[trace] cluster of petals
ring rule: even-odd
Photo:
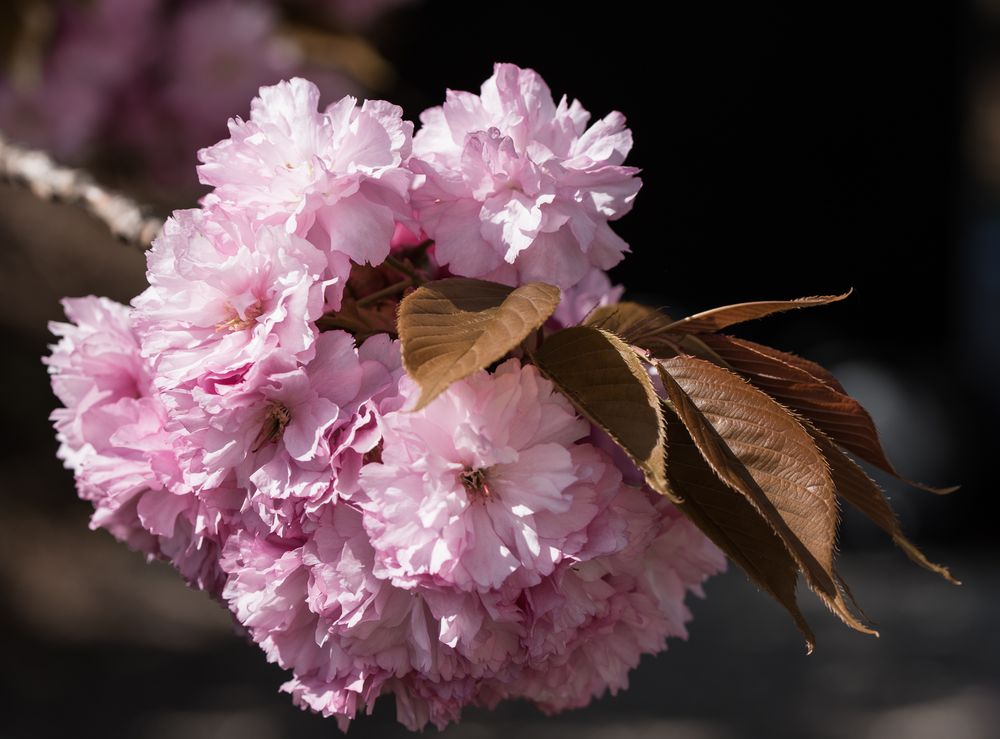
[[[284,687],[299,704],[345,721],[383,692],[395,693],[398,719],[414,730],[429,722],[441,727],[459,717],[463,705],[491,706],[506,698],[529,699],[548,712],[586,705],[594,696],[623,688],[642,654],[662,650],[668,637],[686,637],[686,595],[725,565],[722,555],[688,520],[648,491],[624,484],[611,458],[587,441],[589,428],[535,368],[510,359],[493,374],[483,372],[458,383],[420,412],[405,410],[419,392],[407,378],[400,383],[404,406],[382,416],[382,459],[362,468],[360,490],[315,517],[311,537],[278,541],[265,530],[245,530],[228,540],[221,564],[229,576],[224,595],[271,660],[294,672]]]
[[[481,95],[449,90],[445,104],[423,112],[410,167],[425,177],[413,193],[413,205],[425,233],[435,241],[437,258],[456,275],[487,278],[513,285],[540,279],[567,288],[579,282],[591,267],[607,270],[619,262],[629,247],[607,224],[628,212],[641,185],[635,168],[622,165],[633,143],[622,113],[615,112],[587,127],[590,116],[578,101],[555,103],[549,88],[536,72],[509,64],[496,64],[493,75],[482,86]]]
[[[686,597],[725,565],[721,553],[670,505],[644,487],[635,470],[534,366],[514,358],[455,383],[422,410],[412,412],[420,388],[404,373],[399,342],[382,332],[360,341],[336,322],[347,294],[356,305],[389,254],[424,254],[426,277],[471,274],[514,283],[540,278],[565,288],[548,328],[571,326],[622,294],[605,273],[626,248],[606,223],[627,211],[640,184],[633,169],[621,165],[632,139],[617,113],[590,127],[578,103],[556,105],[537,73],[499,64],[480,97],[452,92],[444,108],[428,111],[412,157],[412,128],[395,105],[346,97],[321,110],[317,87],[300,78],[261,89],[247,120],[231,119],[229,138],[201,152],[200,177],[213,188],[197,209],[175,212],[148,253],[148,288],[127,307],[96,297],[65,301],[69,322],[51,325],[59,340],[47,361],[61,408],[53,413],[62,459],[74,472],[80,496],[94,504],[94,523],[151,557],[167,559],[193,584],[223,601],[268,658],[292,673],[284,688],[299,705],[347,723],[386,693],[395,695],[399,720],[414,729],[457,721],[463,707],[522,697],[550,712],[583,705],[606,691],[619,691],[642,654],[663,650],[668,637],[686,637]]]
[[[382,463],[366,466],[361,483],[368,497],[361,505],[376,557],[376,573],[403,588],[422,583],[439,584],[465,591],[490,591],[509,585],[525,588],[550,575],[559,563],[578,556],[588,542],[587,530],[615,492],[621,476],[591,444],[575,444],[589,433],[589,426],[562,395],[531,366],[523,367],[511,359],[491,374],[481,373],[460,384],[426,410],[394,414],[384,420]],[[404,392],[412,389],[407,381]]]
[[[330,277],[345,281],[353,263],[379,264],[388,256],[397,221],[410,221],[409,190],[414,176],[403,165],[410,155],[413,124],[403,120],[401,108],[383,101],[366,101],[360,105],[350,95],[319,111],[319,89],[307,80],[297,78],[262,89],[252,103],[249,121],[237,118],[230,121],[230,138],[200,152],[200,181],[214,188],[205,203],[250,216],[257,222],[279,226],[292,234],[308,239],[328,256]],[[339,297],[332,302],[333,308],[339,307]]]
[[[170,433],[168,413],[154,391],[149,364],[140,356],[137,336],[131,326],[129,308],[104,298],[89,297],[62,301],[70,323],[51,323],[50,330],[59,338],[46,362],[52,377],[53,389],[63,406],[52,413],[60,446],[58,455],[74,472],[80,497],[93,503],[92,528],[104,528],[136,550],[170,561],[193,584],[218,595],[222,585],[218,545],[229,515],[240,507],[240,497],[228,480],[200,497],[184,484]]]

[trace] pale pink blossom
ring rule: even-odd
[[[580,281],[591,266],[606,270],[620,261],[628,246],[607,224],[628,212],[641,185],[635,168],[622,165],[633,143],[623,115],[615,112],[587,127],[589,115],[576,100],[570,104],[565,97],[556,105],[546,84],[535,71],[498,63],[478,94],[449,91],[444,106],[429,109],[421,115],[422,127],[415,137],[411,169],[425,178],[417,181],[412,202],[423,230],[436,242],[436,257],[456,275],[491,278],[511,284],[539,280],[567,288]]]
[[[527,697],[548,713],[582,707],[609,690],[613,695],[628,686],[628,673],[637,666],[641,655],[664,651],[669,637],[687,638],[686,623],[692,617],[684,602],[689,592],[701,596],[704,579],[725,569],[725,557],[691,522],[663,500],[651,503],[655,494],[630,488],[616,499],[612,509],[625,525],[627,545],[614,554],[563,567],[528,594],[535,618],[527,650],[532,659],[514,682],[506,687],[506,697]]]
[[[612,285],[606,273],[598,269],[590,269],[576,285],[562,291],[561,300],[551,319],[558,329],[579,325],[596,308],[619,302],[625,288],[620,285]]]
[[[51,322],[48,328],[59,340],[45,360],[51,377],[53,390],[64,407],[52,412],[60,446],[59,455],[72,470],[76,465],[76,459],[90,442],[84,420],[87,411],[96,406],[112,404],[124,398],[137,399],[149,394],[151,387],[150,376],[139,354],[138,344],[131,328],[129,308],[108,299],[90,296],[85,298],[63,299],[62,306],[71,323]]]
[[[369,482],[369,474],[392,463],[395,444],[412,445],[411,460],[425,454],[428,443],[447,460],[461,449],[487,454],[492,440],[475,433],[475,420],[460,422],[441,413],[448,434],[434,428],[437,417],[399,411],[401,396],[389,399],[379,422],[385,433],[381,462],[365,466],[360,490],[350,499],[320,506],[293,538],[278,536],[256,516],[229,537],[220,565],[228,577],[223,594],[233,612],[270,659],[293,673],[284,688],[300,706],[337,718],[343,729],[360,712],[371,712],[378,695],[394,694],[398,719],[412,729],[456,721],[465,705],[491,706],[506,698],[529,698],[548,712],[585,704],[606,690],[620,690],[641,654],[662,650],[667,636],[684,636],[685,596],[722,565],[721,554],[685,519],[651,492],[621,485],[618,473],[596,449],[577,440],[589,427],[576,424],[573,410],[548,397],[537,371],[511,361],[500,367],[496,381],[484,373],[457,386],[453,404],[495,420],[498,448],[524,451],[547,443],[584,450],[577,481],[565,494],[591,500],[592,508],[574,533],[573,555],[562,558],[544,575],[504,578],[497,587],[464,589],[442,577],[420,577],[396,583],[378,562],[383,556],[367,522],[379,501],[382,511],[397,504]],[[400,429],[400,419],[413,418],[408,437]],[[501,424],[504,419],[525,418],[526,424]],[[494,495],[503,496],[510,489],[501,481]],[[569,506],[562,509],[567,518],[579,518]],[[546,488],[543,480],[524,494]],[[538,524],[544,538],[554,530]],[[503,499],[475,503],[483,508]]]
[[[72,323],[50,323],[50,330],[60,339],[46,360],[55,393],[64,406],[52,412],[60,447],[58,455],[75,474],[81,497],[95,503],[95,527],[105,525],[119,538],[143,542],[146,537],[134,510],[135,499],[151,487],[159,487],[160,483],[142,446],[153,452],[162,430],[163,410],[151,396],[149,373],[139,354],[138,344],[129,324],[130,310],[105,298],[89,297],[63,300],[65,312]],[[119,510],[131,506],[131,510],[123,517],[118,515]]]
[[[593,446],[575,443],[589,432],[588,424],[577,416],[569,402],[534,368],[510,359],[493,374],[480,373],[453,386],[423,410],[385,416],[382,462],[363,469],[365,523],[377,553],[376,572],[404,588],[421,583],[445,584],[465,590],[494,590],[514,576],[519,584],[532,585],[585,545],[585,531],[606,498],[616,493],[621,476]],[[416,386],[404,382],[403,393],[413,398]]]
[[[60,444],[59,455],[75,474],[79,495],[95,506],[91,527],[104,528],[137,550],[171,561],[188,581],[215,593],[221,586],[217,555],[221,510],[239,507],[239,498],[228,485],[210,492],[204,505],[182,484],[172,439],[166,429],[168,414],[152,391],[149,368],[140,357],[137,339],[130,327],[130,309],[103,298],[65,299],[63,305],[72,323],[52,323],[49,328],[60,338],[46,362],[52,375],[53,389],[65,407],[52,412]]]
[[[486,592],[464,592],[438,585],[418,585],[405,590],[376,575],[375,552],[358,510],[345,502],[324,510],[305,540],[282,541],[247,529],[230,538],[222,564],[229,577],[224,593],[233,611],[271,660],[292,671],[293,677],[284,687],[298,704],[339,720],[343,729],[358,712],[370,712],[379,694],[394,694],[398,719],[414,730],[431,722],[440,728],[458,719],[464,705],[492,706],[506,698],[528,699],[550,712],[584,705],[607,690],[622,689],[642,654],[663,650],[666,637],[686,637],[685,624],[691,617],[683,601],[725,563],[717,549],[671,506],[636,488],[623,487],[589,528],[605,528],[614,533],[579,561],[562,561],[555,571],[527,590],[514,586]]]
[[[356,491],[364,458],[381,440],[378,417],[398,406],[396,389],[401,371],[398,346],[383,335],[371,338],[358,350],[352,337],[341,330],[321,333],[316,341],[315,356],[306,364],[298,364],[278,352],[229,375],[207,376],[189,387],[178,387],[165,394],[176,423],[177,444],[186,483],[197,490],[215,487],[231,476],[248,491],[248,503],[268,529],[289,537],[300,533],[304,518],[342,496],[349,497]]]
[[[133,300],[143,353],[155,367],[157,385],[165,389],[208,375],[224,375],[245,367],[278,350],[294,359],[309,360],[318,331],[314,322],[324,311],[327,290],[342,291],[343,285],[323,277],[327,259],[309,242],[274,226],[253,227],[248,221],[220,211],[181,210],[168,220],[147,256],[149,287]]]
[[[199,152],[201,182],[214,188],[205,203],[218,203],[252,215],[259,222],[283,226],[290,232],[309,239],[330,257],[332,276],[345,277],[349,262],[379,264],[388,255],[396,221],[410,220],[408,192],[413,176],[403,165],[411,150],[412,123],[402,120],[402,109],[385,101],[369,100],[360,105],[348,95],[319,112],[319,89],[307,80],[297,78],[264,88],[252,102],[249,120],[231,119],[230,138]]]
[[[399,718],[414,730],[431,720],[442,725],[455,719],[476,688],[468,673],[468,663],[434,637],[435,622],[421,596],[403,591],[372,575],[373,552],[362,527],[360,514],[347,504],[328,508],[316,523],[315,533],[305,545],[257,536],[246,530],[230,537],[221,563],[228,576],[224,594],[235,616],[264,650],[269,660],[293,671],[293,678],[283,686],[298,704],[339,720],[342,727],[361,710],[372,712],[376,698],[387,688],[396,694]],[[464,700],[454,700],[455,686],[461,686]]]
[[[261,518],[272,530],[287,533],[302,523],[303,517],[316,515],[327,504],[353,496],[359,488],[359,475],[366,457],[381,442],[380,415],[400,405],[397,388],[402,371],[398,347],[383,334],[373,337],[356,350],[352,337],[343,331],[322,333],[318,341],[316,357],[301,372],[289,374],[269,397],[271,408],[278,404],[288,419],[279,439],[260,447],[252,462],[237,468],[237,476],[247,475],[250,491],[250,501]]]

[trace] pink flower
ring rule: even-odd
[[[52,354],[44,360],[51,374],[53,391],[65,407],[52,412],[60,446],[59,455],[72,470],[76,467],[78,458],[93,442],[84,418],[91,408],[113,404],[123,399],[136,399],[149,394],[151,380],[139,353],[138,344],[131,330],[129,309],[108,299],[90,296],[85,298],[63,299],[62,305],[71,323],[51,322],[48,328],[60,341],[51,348]],[[102,431],[99,437],[107,435]]]
[[[211,491],[205,506],[182,485],[171,436],[167,431],[168,413],[152,393],[149,368],[141,359],[137,339],[130,328],[130,309],[107,300],[90,297],[63,301],[66,313],[74,323],[54,323],[49,327],[60,339],[47,360],[55,392],[65,406],[52,413],[61,445],[59,455],[75,473],[79,495],[96,507],[91,526],[104,528],[137,550],[170,560],[190,582],[213,592],[221,588],[216,546],[222,509],[238,507],[240,495],[234,496],[230,488]]]
[[[616,112],[586,128],[589,115],[577,101],[554,103],[550,90],[536,72],[498,63],[479,94],[449,91],[445,104],[421,114],[422,127],[415,137],[411,170],[426,177],[417,181],[412,202],[423,230],[435,241],[437,258],[457,275],[490,278],[513,284],[540,279],[567,289],[581,280],[591,266],[606,270],[621,260],[628,247],[607,224],[628,212],[641,185],[636,168],[621,166],[633,142],[623,116]]]
[[[387,688],[396,693],[400,719],[414,730],[420,728],[430,719],[442,724],[454,718],[476,688],[468,676],[467,663],[433,636],[436,624],[423,599],[372,576],[373,552],[362,527],[360,514],[347,504],[328,508],[316,523],[315,533],[305,545],[260,537],[243,530],[229,540],[221,564],[229,577],[224,593],[237,620],[244,625],[272,661],[293,672],[293,678],[283,686],[299,704],[328,716],[337,716],[343,729],[359,710],[372,711],[376,698]],[[463,686],[460,700],[455,699],[455,685]],[[426,682],[418,696],[413,687]]]
[[[356,490],[363,459],[380,441],[378,415],[398,406],[393,400],[401,371],[398,346],[385,336],[373,337],[358,351],[351,336],[339,330],[318,335],[314,358],[303,366],[275,353],[255,364],[226,375],[207,377],[193,386],[176,388],[165,394],[176,423],[176,440],[186,483],[195,489],[214,488],[233,475],[239,485],[248,489],[248,502],[267,529],[288,537],[300,534],[305,518],[341,497],[350,497]]]
[[[622,487],[607,509],[590,524],[588,535],[602,541],[604,547],[583,553],[580,561],[562,561],[553,573],[530,588],[506,587],[497,591],[469,593],[438,585],[418,585],[405,590],[378,576],[375,553],[359,511],[346,502],[324,509],[305,540],[283,541],[244,530],[230,539],[221,563],[229,578],[224,592],[235,615],[272,660],[294,673],[284,687],[298,704],[339,720],[342,727],[360,711],[371,711],[376,697],[389,691],[395,695],[398,719],[415,731],[429,722],[441,727],[458,718],[464,705],[494,705],[505,698],[527,698],[549,712],[584,705],[607,689],[620,690],[642,654],[663,650],[667,636],[685,636],[684,624],[691,616],[683,604],[688,592],[700,593],[700,584],[725,563],[717,549],[671,507],[640,489]],[[603,527],[614,533],[609,539],[595,533]]]
[[[291,233],[307,238],[329,255],[331,275],[345,279],[350,262],[379,264],[387,256],[396,220],[409,221],[411,212],[406,198],[413,175],[402,166],[410,153],[412,124],[402,120],[400,108],[383,101],[365,101],[359,108],[354,97],[345,97],[319,113],[319,89],[309,81],[297,78],[261,89],[258,97],[252,101],[249,121],[236,118],[230,121],[230,138],[200,152],[200,181],[215,188],[205,201],[241,211],[263,223],[282,225]]]
[[[203,0],[174,4],[158,18],[158,32],[150,67],[135,79],[116,106],[112,135],[141,156],[150,176],[163,186],[197,188],[194,152],[225,137],[228,118],[244,113],[260,86],[308,71],[324,92],[340,97],[356,88],[349,77],[331,69],[309,69],[296,44],[281,36],[281,18],[275,3],[258,0]]]
[[[271,659],[294,674],[284,687],[298,704],[339,720],[342,727],[360,711],[371,711],[379,694],[394,693],[398,718],[412,729],[456,721],[464,705],[494,705],[504,698],[528,698],[549,712],[585,704],[605,691],[621,689],[642,654],[662,650],[667,636],[684,636],[685,598],[723,564],[721,553],[675,510],[653,493],[624,485],[608,457],[580,439],[590,428],[533,368],[510,359],[492,375],[482,373],[455,385],[426,409],[415,413],[395,410],[414,390],[404,379],[402,394],[381,403],[382,461],[363,468],[360,491],[308,511],[295,511],[303,522],[293,537],[276,537],[265,521],[251,520],[229,538],[221,565],[228,579],[223,593],[234,613]],[[532,464],[540,450],[547,463]],[[483,469],[481,478],[464,473]]]
[[[149,373],[140,356],[137,341],[130,328],[128,308],[102,298],[87,297],[62,301],[71,323],[51,323],[50,330],[61,339],[52,349],[52,356],[46,359],[52,379],[53,390],[65,407],[54,410],[52,416],[60,443],[59,456],[75,472],[80,496],[95,503],[95,526],[105,526],[121,539],[135,542],[136,548],[149,549],[153,547],[134,510],[138,498],[151,487],[161,487],[147,453],[156,453],[164,415],[159,405],[150,397]],[[127,509],[125,515],[119,515],[120,509]]]
[[[616,303],[620,300],[625,288],[619,285],[613,286],[605,272],[598,269],[590,269],[576,285],[563,291],[559,305],[550,320],[560,328],[580,325],[595,308]]]
[[[165,389],[208,375],[227,375],[278,350],[292,358],[309,359],[318,332],[313,322],[324,312],[325,292],[332,283],[336,293],[344,287],[323,277],[327,261],[316,248],[303,239],[269,225],[255,229],[245,220],[217,211],[178,211],[167,223],[148,254],[149,288],[132,301],[137,311],[135,321],[143,338],[142,351],[155,367],[157,385]]]
[[[527,697],[548,713],[581,707],[608,690],[613,694],[627,687],[628,672],[636,667],[642,654],[663,651],[668,637],[687,638],[685,624],[692,616],[684,604],[688,591],[702,596],[701,585],[706,578],[725,569],[725,557],[694,525],[661,499],[654,505],[634,488],[622,493],[613,506],[626,523],[628,545],[614,555],[601,557],[569,567],[565,565],[527,595],[535,614],[529,651],[533,661],[506,690],[506,697]]]
[[[456,384],[422,411],[393,413],[385,417],[382,463],[369,465],[362,472],[362,483],[367,499],[360,503],[377,554],[376,573],[405,588],[422,582],[449,585],[465,590],[499,589],[510,577],[523,586],[533,584],[584,547],[586,530],[605,500],[614,495],[622,478],[604,456],[590,445],[575,443],[589,432],[588,424],[577,416],[569,402],[534,368],[510,359],[492,375],[483,372]],[[410,397],[416,391],[413,383],[405,383],[401,390]]]
[[[352,497],[359,488],[359,475],[366,455],[372,453],[382,438],[378,423],[380,414],[399,405],[396,388],[402,372],[398,347],[385,334],[372,337],[356,351],[352,336],[340,331],[323,333],[318,340],[316,356],[303,371],[289,374],[269,397],[270,408],[280,407],[288,420],[278,443],[264,445],[250,464],[238,469],[238,476],[255,467],[248,475],[251,502],[264,522],[274,531],[287,534],[301,524],[304,516],[315,516],[324,506],[339,499]]]

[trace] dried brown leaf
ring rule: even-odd
[[[930,562],[922,552],[903,535],[898,519],[880,487],[854,462],[825,435],[815,428],[809,428],[810,433],[827,462],[839,496],[858,510],[889,535],[895,544],[901,548],[912,561],[955,584],[961,584],[950,573],[948,568]]]
[[[824,459],[807,431],[786,409],[736,375],[709,362],[681,355],[657,364],[671,407],[683,422],[702,455],[720,479],[743,496],[776,533],[804,575],[810,587],[832,611],[851,627],[866,633],[875,633],[857,620],[844,601],[832,568],[838,518],[835,488]]]
[[[650,486],[668,496],[665,473],[665,434],[661,404],[648,374],[635,352],[619,338],[610,332],[587,326],[579,326],[562,330],[548,337],[533,355],[533,360],[542,372],[571,400],[581,413],[610,435],[643,471]]]
[[[776,599],[789,613],[806,640],[808,652],[812,650],[816,640],[799,608],[796,597],[796,589],[799,567],[768,522],[746,498],[720,479],[699,451],[686,427],[673,412],[667,412],[668,460],[668,481],[679,500],[676,504],[725,554],[745,571],[752,582]]]
[[[834,375],[820,364],[794,354],[777,350],[763,345],[753,344],[753,346],[767,349],[771,355],[783,362],[810,375],[817,380],[837,391],[844,394],[849,394]]]
[[[450,278],[425,284],[406,296],[400,304],[397,323],[405,369],[421,388],[421,397],[415,409],[424,407],[452,383],[490,365],[515,348],[550,317],[561,299],[558,287],[541,283],[532,283],[516,288],[480,280],[460,278]]]
[[[724,361],[709,348],[697,335],[671,333],[669,327],[675,322],[660,310],[636,303],[624,302],[597,308],[589,314],[584,323],[613,333],[626,343],[641,348],[656,358],[666,358],[680,354],[687,354],[725,365]]]
[[[850,294],[850,292],[837,296],[817,296],[785,301],[766,301],[735,304],[711,309],[674,322],[667,328],[671,331],[679,333],[709,333],[724,329],[729,326],[761,318],[777,313],[803,308],[824,305],[846,299]]]
[[[627,301],[595,308],[584,320],[583,325],[599,328],[613,333],[627,343],[641,346],[650,337],[662,332],[674,321],[662,311],[637,303]]]
[[[857,400],[847,394],[828,372],[815,364],[789,354],[752,342],[720,334],[705,334],[700,338],[732,368],[769,395],[808,419],[841,446],[871,464],[917,487],[939,494],[954,492],[957,488],[936,488],[908,481],[899,474],[887,457],[870,414]]]

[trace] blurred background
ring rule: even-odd
[[[992,481],[1000,413],[1000,1],[895,4],[613,4],[593,8],[571,2],[485,4],[426,0],[63,0],[5,0],[0,6],[0,132],[86,168],[162,211],[196,202],[195,151],[225,136],[226,117],[246,113],[255,88],[298,73],[317,80],[329,101],[348,92],[398,101],[410,118],[443,100],[444,88],[476,90],[497,59],[537,68],[558,96],[578,97],[596,117],[618,108],[627,115],[637,142],[629,161],[645,170],[636,209],[617,226],[635,252],[612,274],[631,296],[679,315],[725,303],[856,290],[849,301],[744,327],[740,334],[823,362],[871,409],[897,466],[914,480],[964,486],[952,497],[938,498],[882,479],[911,537],[966,583],[958,589],[911,565],[873,527],[847,514],[841,542],[843,572],[883,634],[878,641],[851,633],[815,604],[810,613],[820,644],[808,659],[788,618],[735,571],[709,582],[706,601],[695,603],[690,640],[642,663],[627,692],[553,720],[516,703],[493,713],[472,711],[447,737],[672,737],[698,739],[741,737],[996,737],[1000,722],[1000,581],[996,527],[1000,506]],[[269,739],[336,735],[335,723],[297,710],[277,689],[284,675],[235,633],[226,614],[171,573],[86,527],[90,508],[75,497],[71,475],[60,468],[47,415],[55,405],[41,361],[62,295],[102,294],[126,302],[143,287],[144,259],[80,213],[0,185],[0,333],[2,340],[0,575],[0,737],[99,736]],[[351,727],[353,737],[404,735],[388,703]]]

